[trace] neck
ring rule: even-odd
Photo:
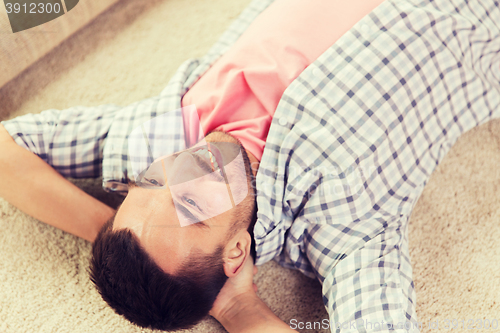
[[[259,167],[260,162],[259,161],[249,150],[245,149],[246,152],[250,162],[252,172],[254,176],[255,177]]]

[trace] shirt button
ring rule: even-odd
[[[370,27],[366,24],[363,24],[361,27],[361,28],[365,33],[369,33],[371,31]]]
[[[288,122],[286,118],[285,117],[281,117],[278,122],[280,122],[278,123],[282,126],[286,126]]]
[[[319,77],[321,77],[323,75],[322,71],[318,68],[314,68],[312,72],[314,76]]]

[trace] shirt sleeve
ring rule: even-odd
[[[78,106],[63,110],[50,109],[37,114],[27,114],[7,121],[3,121],[2,124],[17,144],[38,156],[65,177],[80,178],[99,178],[102,174],[102,164],[103,150],[110,127],[115,115],[122,107],[115,105],[104,105],[96,107],[86,107]]]
[[[361,223],[383,226],[383,231],[375,235],[360,234],[350,235],[349,242],[342,242],[343,237],[338,235],[338,229],[328,224],[311,224],[307,227],[305,245],[308,258],[322,284],[323,301],[329,314],[329,324],[331,332],[419,332],[422,326],[417,320],[415,309],[416,296],[412,279],[412,269],[409,256],[406,217],[402,217],[390,221],[372,220]],[[345,228],[343,232],[349,234],[353,229]]]

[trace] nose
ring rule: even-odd
[[[168,181],[169,186],[171,186],[182,183],[190,181],[203,176],[207,174],[207,171],[203,169],[198,165],[198,161],[196,159],[191,153],[186,151],[178,155],[174,162],[172,167],[167,171]]]

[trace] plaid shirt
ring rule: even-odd
[[[495,0],[409,0],[388,0],[362,19],[302,73],[286,90],[275,112],[257,177],[258,220],[254,230],[258,265],[274,259],[286,267],[298,269],[308,276],[318,278],[323,284],[323,299],[330,316],[331,331],[407,331],[401,326],[416,321],[415,296],[408,247],[408,219],[431,173],[460,135],[500,114],[500,11]],[[126,136],[135,128],[161,114],[165,114],[166,119],[156,140],[173,152],[184,148],[183,120],[179,110],[183,94],[235,41],[253,20],[273,0],[254,0],[205,57],[184,63],[160,95],[125,107],[109,105],[92,108],[75,107],[64,111],[49,110],[37,115],[28,115],[2,123],[17,142],[37,154],[66,177],[97,177],[103,175],[103,186],[108,190],[125,191],[131,168]],[[413,325],[409,331],[419,331]]]

